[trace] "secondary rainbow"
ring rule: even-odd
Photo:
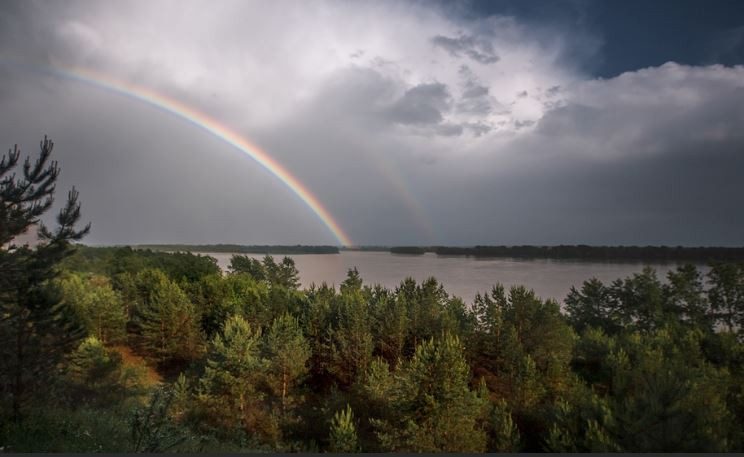
[[[352,241],[338,223],[316,197],[303,184],[278,162],[266,152],[216,120],[201,112],[177,100],[155,92],[148,88],[100,74],[87,69],[67,67],[56,65],[42,70],[53,75],[82,82],[96,87],[139,100],[178,117],[204,130],[246,154],[279,179],[298,197],[303,201],[332,233],[337,240],[344,246],[352,246]],[[38,71],[39,67],[33,67]]]

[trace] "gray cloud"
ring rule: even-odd
[[[598,81],[575,72],[573,62],[564,62],[566,29],[551,39],[534,37],[514,20],[454,24],[432,9],[423,12],[416,6],[377,8],[374,3],[317,2],[313,6],[281,1],[277,7],[237,2],[130,3],[73,1],[62,3],[4,3],[0,8],[0,54],[20,56],[39,65],[63,62],[136,84],[179,100],[247,138],[267,152],[311,190],[358,244],[594,243],[741,244],[744,153],[744,67],[691,67],[669,64]],[[75,185],[81,190],[84,216],[94,223],[88,243],[154,242],[331,243],[335,241],[320,221],[286,186],[245,155],[197,127],[142,102],[88,85],[2,64],[0,135],[5,148],[17,142],[31,153],[45,132],[55,140],[62,171],[60,191]],[[173,5],[183,5],[184,15],[171,16]],[[477,62],[464,72],[463,58]],[[494,60],[498,48],[499,65],[480,65]],[[506,110],[498,101],[516,102]]]
[[[463,54],[475,61],[486,65],[493,64],[499,61],[500,57],[496,54],[492,43],[485,39],[476,37],[471,35],[461,35],[456,38],[447,37],[447,36],[438,35],[431,38],[431,42],[437,47],[441,48],[448,52],[451,56],[458,57]]]
[[[438,83],[429,83],[425,84],[420,84],[407,90],[403,96],[399,99],[390,107],[388,112],[392,120],[399,123],[404,124],[424,125],[429,124],[438,124],[442,122],[443,118],[442,112],[449,108],[451,101],[451,97],[447,88],[444,84]]]
[[[492,98],[488,87],[480,83],[475,75],[469,67],[464,65],[460,67],[459,73],[463,79],[463,90],[460,99],[457,103],[457,107],[458,111],[469,114],[484,116],[488,114],[492,111]]]

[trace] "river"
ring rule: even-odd
[[[324,282],[338,286],[345,278],[348,270],[356,266],[366,284],[379,284],[394,289],[407,275],[421,281],[433,275],[441,282],[449,294],[460,297],[467,303],[471,303],[476,293],[489,291],[493,284],[500,283],[506,286],[523,285],[534,290],[543,299],[553,298],[562,303],[572,286],[580,287],[584,280],[595,277],[606,283],[638,273],[647,265],[655,269],[660,279],[664,280],[668,271],[677,268],[678,263],[630,262],[606,262],[542,259],[479,258],[456,256],[438,256],[433,253],[418,255],[404,255],[385,252],[342,251],[338,254],[305,254],[291,255],[299,271],[302,287]],[[217,259],[219,266],[226,271],[233,253],[204,253]],[[262,254],[248,254],[252,258],[262,259]],[[283,255],[274,255],[275,259],[280,260]]]

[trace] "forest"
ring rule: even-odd
[[[706,279],[692,266],[679,267],[663,284],[651,269],[607,285],[591,279],[567,296],[564,309],[519,286],[508,291],[499,285],[477,297],[472,307],[449,295],[434,278],[420,283],[405,278],[394,291],[365,284],[354,269],[337,289],[324,284],[299,291],[298,275],[291,258],[257,260],[235,254],[229,274],[222,275],[212,259],[200,255],[157,253],[121,248],[82,248],[60,263],[58,276],[48,286],[61,300],[54,309],[56,324],[77,329],[45,381],[22,393],[18,420],[13,419],[13,356],[3,353],[3,426],[0,437],[6,451],[198,451],[202,450],[479,452],[490,451],[725,451],[742,450],[744,347],[739,330],[744,322],[744,267],[726,263],[714,264]],[[61,347],[40,333],[28,336],[28,343]],[[3,340],[17,336],[8,325],[16,320],[4,313]],[[30,363],[18,375],[30,378],[37,375]]]
[[[340,285],[318,284],[302,290],[294,260],[233,255],[228,272],[222,274],[214,259],[203,255],[136,250],[128,247],[94,248],[79,245],[91,226],[78,227],[82,211],[74,188],[60,209],[55,230],[39,224],[39,246],[14,246],[13,239],[50,209],[58,167],[49,159],[53,144],[44,140],[40,157],[12,175],[21,154],[12,150],[0,163],[0,446],[4,452],[260,452],[429,452],[744,451],[744,264],[714,261],[705,276],[693,265],[681,266],[660,279],[651,268],[607,284],[589,277],[560,303],[542,299],[524,287],[496,286],[476,296],[472,306],[449,294],[434,277],[421,282],[405,277],[394,290],[367,283],[355,268]]]

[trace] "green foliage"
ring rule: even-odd
[[[238,314],[252,322],[266,324],[270,323],[273,315],[268,288],[266,284],[255,280],[251,275],[243,273],[236,273],[225,276],[212,275],[202,278],[192,289],[191,295],[194,303],[201,311],[201,327],[207,339],[211,339],[222,329],[226,320],[233,314]]]
[[[159,362],[188,361],[198,357],[202,349],[202,337],[199,325],[200,318],[195,308],[186,295],[179,287],[158,270],[144,270],[137,275],[134,282],[137,290],[137,296],[132,319],[138,343],[143,351],[154,356]]]
[[[487,428],[489,433],[488,448],[488,452],[518,452],[520,443],[520,435],[516,424],[513,420],[506,401],[501,399],[492,405],[492,407]]]
[[[486,400],[469,388],[470,370],[463,356],[463,347],[457,337],[445,333],[439,340],[431,339],[420,344],[410,362],[406,363],[396,377],[395,385],[391,390],[388,404],[390,420],[378,419],[372,420],[383,448],[389,451],[430,452],[482,452],[486,446],[486,435],[479,424],[485,410]]]
[[[130,420],[131,438],[131,448],[129,452],[139,453],[144,452],[151,453],[167,451],[186,441],[188,437],[185,431],[171,420],[169,412],[174,396],[172,390],[164,388],[154,389],[147,406],[135,410]]]
[[[708,275],[711,285],[709,293],[711,307],[716,314],[717,319],[730,331],[737,330],[744,336],[744,265],[731,263],[714,263]]]
[[[108,278],[104,276],[94,275],[87,278],[74,274],[67,274],[58,281],[64,301],[73,309],[89,335],[94,336],[103,343],[119,343],[125,338],[125,329],[128,318],[120,296],[111,286]]]
[[[267,381],[273,394],[281,397],[281,410],[284,415],[291,403],[292,389],[296,381],[307,372],[306,364],[310,354],[310,350],[306,340],[303,335],[297,319],[288,314],[284,314],[274,321],[266,335],[264,342],[265,357],[268,361],[267,374]]]
[[[700,334],[690,330],[676,336],[672,331],[664,329],[645,336],[631,335],[624,339],[621,347],[607,359],[613,371],[612,387],[613,411],[619,428],[615,432],[623,449],[636,452],[719,452],[727,450],[730,419],[725,402],[727,373],[711,366],[703,358],[700,349]]]
[[[260,261],[245,255],[233,255],[231,258],[229,268],[230,272],[234,274],[239,274],[241,273],[250,275],[254,279],[260,281],[266,279],[266,273]]]
[[[33,163],[29,158],[19,167],[20,152],[17,147],[0,158],[0,395],[0,412],[4,417],[9,408],[14,420],[20,420],[23,406],[34,394],[45,387],[56,374],[63,357],[77,346],[84,333],[69,307],[62,301],[59,293],[49,285],[57,275],[59,263],[73,252],[71,242],[79,240],[89,232],[90,224],[79,231],[74,228],[81,216],[77,190],[73,189],[56,217],[57,227],[52,233],[39,219],[51,208],[59,169],[56,162],[50,160],[54,144],[45,137],[40,146],[39,158]],[[16,245],[14,239],[28,230],[33,230],[37,224],[39,243],[34,247]]]
[[[533,292],[522,287],[513,287],[507,296],[503,286],[495,286],[489,295],[477,297],[473,311],[478,329],[471,343],[471,357],[474,375],[483,379],[495,403],[504,398],[522,437],[528,445],[527,450],[536,450],[534,446],[546,432],[545,410],[551,408],[554,401],[570,389],[576,381],[571,371],[570,363],[575,340],[575,335],[560,312],[558,305],[552,301],[543,301],[536,297]]]
[[[664,286],[666,301],[666,309],[668,313],[677,313],[686,324],[699,327],[709,332],[715,322],[710,307],[710,303],[705,294],[702,275],[695,266],[689,264],[677,268],[676,271],[670,271],[667,276],[669,284]]]
[[[262,395],[257,388],[265,369],[265,363],[260,354],[261,332],[252,328],[241,316],[236,315],[228,318],[222,333],[215,336],[210,346],[203,375],[200,380],[199,391],[197,397],[208,421],[229,432],[237,428],[250,433],[256,432],[259,419],[256,414]]]
[[[364,372],[372,359],[374,344],[372,335],[370,314],[361,289],[350,287],[349,282],[347,282],[341,295],[334,301],[331,310],[331,321],[329,330],[330,350],[329,372],[334,375],[340,384],[344,386],[349,386],[356,380],[358,375]],[[353,278],[353,273],[350,271],[348,281]]]
[[[106,406],[111,407],[120,405],[127,399],[144,395],[144,368],[125,364],[118,352],[108,349],[95,337],[89,337],[80,344],[77,350],[70,355],[64,376],[66,396],[72,405],[76,405],[89,403],[94,406]]]
[[[340,288],[340,292],[343,294],[352,294],[358,292],[362,290],[363,281],[356,267],[352,268],[354,269],[349,269],[347,273],[347,278],[341,283]]]
[[[594,278],[584,282],[580,291],[572,286],[565,302],[565,308],[569,316],[569,322],[579,333],[589,327],[600,328],[610,333],[614,333],[622,327],[620,308],[616,300],[612,297],[609,289],[598,279]]]
[[[338,411],[334,416],[332,421],[329,440],[330,444],[329,448],[331,452],[338,452],[351,453],[359,451],[358,439],[353,414],[351,407],[347,404],[346,409]]]
[[[297,289],[299,286],[299,273],[296,268],[294,260],[290,257],[284,257],[281,262],[277,264],[271,255],[266,255],[262,262],[266,280],[274,287],[282,287],[288,289]]]
[[[82,453],[97,452],[125,452],[131,449],[129,419],[127,415],[113,409],[101,409],[85,406],[74,409],[46,404],[40,405],[30,405],[22,422],[5,421],[0,426],[0,441],[3,452],[18,453],[35,452],[53,453],[68,452]]]
[[[84,249],[75,264],[81,273],[66,273],[39,290],[59,294],[71,322],[81,322],[90,335],[68,355],[63,350],[43,377],[46,388],[28,397],[28,420],[0,427],[0,440],[12,450],[89,451],[230,451],[259,450],[301,452],[335,451],[481,452],[556,451],[564,452],[727,451],[744,450],[744,353],[739,305],[742,268],[714,265],[706,283],[696,267],[684,265],[669,273],[664,284],[651,269],[606,285],[595,279],[569,292],[564,313],[554,300],[543,301],[524,287],[495,286],[488,294],[477,295],[471,308],[452,296],[433,278],[419,283],[408,277],[395,290],[365,285],[358,271],[352,268],[337,290],[324,284],[300,291],[294,262],[235,256],[229,276],[209,271],[196,256],[118,249]],[[145,374],[149,380],[168,379],[143,405]],[[140,356],[159,361],[156,372],[136,362]],[[193,275],[182,272],[194,263]]]
[[[683,267],[669,274],[670,286],[662,286],[653,269],[646,267],[643,271],[628,278],[615,280],[610,286],[606,286],[596,279],[592,279],[584,283],[580,292],[573,287],[566,300],[566,308],[569,314],[569,320],[579,332],[588,327],[600,328],[610,335],[625,329],[631,328],[646,331],[660,328],[673,321],[679,321],[679,314],[683,312],[687,319],[698,324],[704,324],[700,312],[704,312],[704,304],[701,297],[695,295],[699,292],[699,278],[694,267]]]
[[[571,401],[559,399],[552,410],[553,420],[544,444],[545,450],[549,452],[614,452],[622,450],[615,441],[613,432],[617,427],[607,400],[599,396],[589,389],[582,388],[572,396]]]
[[[375,346],[373,352],[383,358],[394,367],[403,359],[409,332],[409,318],[406,305],[386,289],[378,286],[371,290],[367,299],[369,303],[372,323],[371,329]]]

